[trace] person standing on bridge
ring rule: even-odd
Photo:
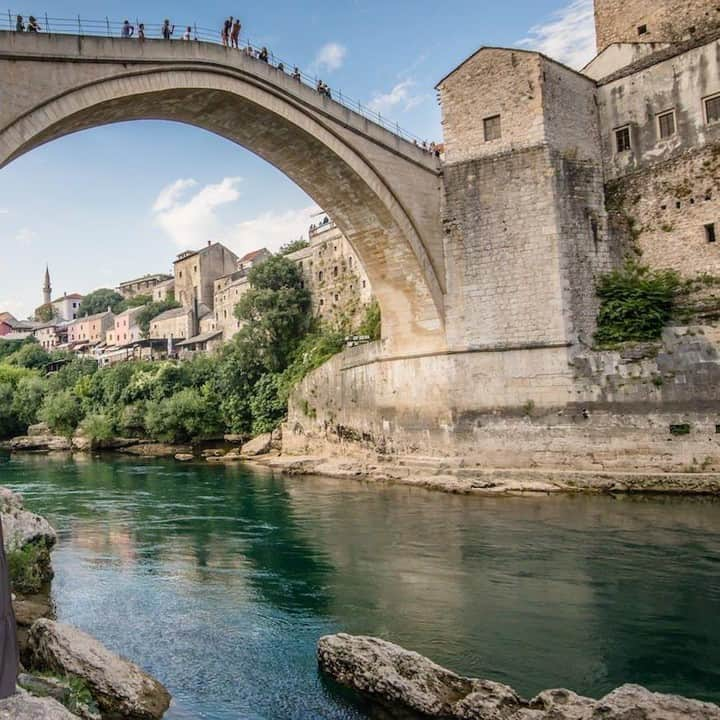
[[[222,28],[221,35],[222,43],[224,47],[228,47],[233,23],[233,17],[231,16],[225,20]]]
[[[23,18],[21,15],[17,15],[16,22],[16,29],[15,27],[16,32],[24,32],[25,30],[24,21],[23,23]]]
[[[169,19],[165,19],[161,31],[163,39],[167,40],[171,40],[173,34],[175,29],[175,25],[170,25]]]
[[[121,30],[121,37],[127,39],[131,38],[134,34],[135,27],[131,25],[127,19],[123,23]]]
[[[230,32],[231,46],[232,48],[239,49],[239,39],[242,25],[237,17],[232,25],[231,34]]]
[[[36,33],[41,31],[41,28],[38,22],[34,16],[30,16],[28,21],[27,32],[34,32]]]
[[[299,69],[299,67],[295,66],[294,70],[292,75],[293,79],[299,82],[301,81],[301,73]]]
[[[138,32],[137,39],[141,42],[145,40],[145,30],[144,23],[140,23],[138,27]]]
[[[183,41],[191,41],[192,39],[192,28],[189,26],[187,26],[186,30],[183,35],[183,38],[182,36]]]

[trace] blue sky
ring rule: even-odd
[[[39,304],[45,263],[50,265],[54,295],[112,285],[147,272],[169,271],[176,253],[218,239],[240,253],[264,246],[274,249],[304,232],[315,209],[313,201],[278,171],[247,151],[199,129],[171,123],[133,122],[95,129],[58,140],[23,156],[0,171],[0,308],[25,318]],[[42,20],[45,10],[49,16],[124,19],[158,23],[166,16],[179,26],[193,23],[218,28],[226,14],[240,14],[244,33],[256,45],[266,45],[287,60],[321,75],[331,86],[374,107],[419,136],[441,140],[440,117],[433,87],[438,80],[481,45],[533,47],[578,68],[593,55],[592,0],[445,0],[386,0],[276,0],[270,3],[193,2],[44,0],[46,7],[33,3],[32,11]],[[30,7],[12,8],[29,15]]]

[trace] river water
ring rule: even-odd
[[[526,695],[559,685],[596,697],[627,681],[655,689],[720,702],[720,502],[707,499],[579,497],[477,498],[319,478],[283,479],[245,468],[131,459],[67,460],[25,457],[0,464],[0,482],[24,493],[28,507],[47,516],[59,531],[53,591],[59,619],[81,627],[160,678],[175,696],[170,720],[283,720],[313,718],[354,719],[370,717],[373,712],[319,677],[314,654],[317,637],[338,631],[381,636],[427,655],[458,672],[507,682]]]

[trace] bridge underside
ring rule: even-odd
[[[190,67],[126,69],[97,64],[98,80],[87,81],[93,74],[85,64],[78,78],[86,81],[59,94],[42,91],[50,67],[61,65],[64,80],[77,64],[56,59],[3,59],[2,47],[4,33],[0,33],[0,69],[5,79],[0,94],[0,166],[45,143],[71,133],[116,122],[155,119],[183,122],[215,133],[250,150],[284,172],[332,216],[360,256],[383,312],[383,330],[389,353],[438,351],[445,348],[442,281],[444,270],[440,238],[438,175],[342,124],[330,122],[324,115],[262,84],[226,70]],[[39,87],[41,92],[28,103],[28,89]]]

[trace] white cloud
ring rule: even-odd
[[[22,227],[16,234],[15,239],[15,243],[25,246],[31,245],[37,237],[37,233],[30,228],[26,227]]]
[[[226,209],[239,199],[241,194],[239,189],[242,179],[237,177],[228,177],[217,183],[200,187],[195,180],[187,179],[178,180],[162,189],[153,204],[154,221],[182,249],[196,249],[210,241],[223,243],[239,255],[264,247],[274,252],[285,244],[306,235],[314,214],[321,210],[314,205],[296,210],[270,211],[239,222],[229,223],[220,216],[220,210]]]
[[[198,182],[193,179],[179,179],[161,190],[153,206],[153,211],[159,212],[168,210],[174,206],[186,190],[196,186]]]
[[[557,11],[545,22],[531,28],[527,37],[519,41],[520,45],[543,53],[576,69],[580,69],[590,61],[595,54],[595,38],[593,0],[573,0],[567,6]]]
[[[311,67],[314,72],[332,72],[342,67],[347,54],[347,50],[343,45],[333,42],[326,44],[320,48]]]
[[[216,184],[207,185],[188,197],[188,191],[198,185],[193,179],[179,180],[161,190],[153,206],[156,224],[180,247],[190,249],[209,241],[221,240],[225,231],[216,212],[220,207],[236,201],[240,196],[239,186],[242,181],[240,177],[227,177]]]
[[[421,104],[426,98],[426,96],[413,94],[412,90],[418,85],[414,80],[406,79],[397,84],[387,93],[375,95],[370,102],[369,106],[372,110],[381,114],[400,109],[403,111],[407,111]]]
[[[319,208],[315,205],[295,210],[280,212],[269,212],[263,213],[254,218],[239,223],[230,230],[226,241],[229,247],[240,256],[248,252],[264,247],[272,251],[276,251],[283,245],[305,236],[311,223],[319,221],[312,216],[319,212]]]

